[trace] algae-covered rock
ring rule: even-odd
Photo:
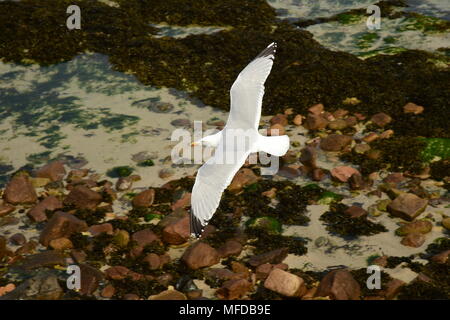
[[[264,216],[265,217],[260,217],[249,219],[246,223],[247,228],[261,229],[270,234],[277,234],[281,233],[282,229],[282,225],[279,221],[272,217]]]

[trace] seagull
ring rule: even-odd
[[[214,156],[207,160],[198,170],[192,191],[191,198],[190,232],[192,237],[199,238],[218,207],[222,194],[251,153],[262,151],[275,156],[283,156],[289,148],[289,139],[288,135],[278,136],[264,136],[258,133],[258,128],[261,116],[262,102],[264,91],[264,84],[271,70],[276,50],[276,43],[272,43],[257,55],[240,73],[230,89],[230,113],[225,127],[217,133],[205,137],[193,143],[194,146],[200,144],[215,148]]]

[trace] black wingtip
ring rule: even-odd
[[[204,227],[201,222],[197,217],[196,218],[192,212],[190,214],[191,218],[190,219],[190,231],[191,237],[195,237],[196,239],[200,238],[204,230]]]
[[[276,52],[277,46],[276,42],[272,42],[269,46],[267,46],[264,50],[260,52],[256,58],[265,57],[267,57],[271,55],[274,57]]]

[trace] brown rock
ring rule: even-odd
[[[328,296],[332,299],[339,300],[359,300],[360,298],[361,291],[360,287],[358,283],[353,277],[349,271],[344,269],[338,269],[330,272],[322,279],[318,288],[316,292],[316,297],[324,297]]]
[[[377,258],[373,260],[372,264],[375,265],[377,265],[381,267],[385,267],[387,265],[388,259],[387,261],[388,257],[389,256],[383,255],[384,256],[377,257]]]
[[[421,113],[424,111],[424,107],[417,105],[413,103],[409,102],[403,108],[404,113],[406,114],[411,113],[416,114],[416,115]]]
[[[302,115],[298,114],[294,117],[293,122],[296,126],[300,126],[302,124],[303,120],[304,117]]]
[[[105,270],[105,274],[106,278],[116,280],[121,280],[125,279],[129,277],[133,280],[141,280],[144,276],[135,272],[134,272],[123,266],[114,266]]]
[[[357,218],[362,217],[367,215],[368,213],[366,210],[361,207],[357,206],[350,206],[349,208],[344,211],[344,213],[352,218]]]
[[[73,245],[70,239],[64,237],[60,237],[62,238],[53,239],[49,242],[49,246],[53,249],[57,250],[61,250],[73,248]]]
[[[447,218],[442,219],[441,223],[444,228],[448,230],[450,230],[450,217],[445,217]]]
[[[304,295],[307,290],[303,279],[298,276],[282,270],[275,267],[270,273],[264,283],[264,287],[268,289],[276,292],[285,296],[292,297],[300,297]]]
[[[392,136],[394,133],[394,131],[390,129],[388,130],[386,130],[381,133],[379,137],[381,139],[386,139],[392,137]]]
[[[302,175],[302,173],[298,165],[286,165],[284,166],[283,166],[278,170],[277,175],[290,179],[293,179]]]
[[[154,200],[155,194],[155,190],[153,189],[149,189],[141,192],[133,198],[132,204],[134,208],[141,207],[148,207],[152,205]]]
[[[45,251],[35,254],[27,256],[22,260],[17,263],[19,267],[26,270],[30,270],[45,267],[52,267],[56,265],[60,265],[63,266],[67,265],[65,256],[61,250],[48,250],[50,251]]]
[[[403,245],[416,248],[422,246],[425,241],[425,237],[423,234],[419,233],[409,233],[402,239],[401,244],[403,244]]]
[[[270,121],[271,125],[278,124],[279,124],[284,127],[285,126],[288,124],[287,116],[284,114],[278,114],[276,115],[270,119]]]
[[[235,280],[229,280],[225,282],[221,288],[216,291],[216,294],[220,299],[233,300],[241,298],[244,295],[251,290],[252,286],[252,285],[248,280],[244,279],[237,279]]]
[[[450,250],[445,250],[447,251],[444,251],[431,257],[431,261],[442,264],[447,263],[448,259],[448,257],[450,254]]]
[[[51,240],[64,237],[68,237],[74,233],[86,231],[88,227],[85,221],[79,219],[71,214],[60,211],[57,211],[47,223],[41,233],[39,242],[44,246],[48,246]]]
[[[328,124],[328,128],[332,130],[342,130],[348,127],[348,122],[344,119],[337,119],[332,121]]]
[[[10,181],[7,185],[4,191],[3,197],[5,201],[14,204],[18,204],[35,203],[37,200],[37,195],[34,188],[27,175],[21,174],[16,174]]]
[[[207,277],[213,280],[218,280],[216,279],[223,280],[230,280],[241,279],[246,278],[247,274],[243,273],[236,273],[224,268],[211,268],[206,273]]]
[[[321,149],[327,151],[341,151],[341,150],[352,142],[352,138],[350,136],[335,134],[330,134],[330,135],[323,139],[321,139],[320,144]]]
[[[360,174],[358,170],[354,168],[346,166],[339,166],[332,169],[331,172],[332,177],[333,177],[342,182],[347,182],[350,177],[355,174]]]
[[[280,263],[285,259],[288,253],[288,249],[286,248],[280,248],[262,254],[251,256],[249,260],[249,264],[254,267],[256,267],[262,264],[267,263],[276,263],[274,264]]]
[[[87,257],[87,255],[83,250],[79,249],[72,249],[70,253],[71,256],[74,261],[79,264],[85,262]]]
[[[308,109],[309,112],[315,115],[317,115],[321,114],[324,110],[324,105],[320,103],[314,105],[309,108]]]
[[[207,244],[203,242],[197,242],[189,247],[184,253],[181,259],[183,260],[190,269],[198,269],[204,267],[210,266],[219,263],[220,259],[219,255],[216,249]]]
[[[326,175],[323,169],[319,168],[314,168],[312,172],[312,179],[315,181],[320,181],[324,179]]]
[[[432,224],[430,221],[426,220],[418,220],[410,223],[405,224],[396,230],[396,234],[400,236],[404,236],[409,234],[412,233],[420,233],[424,234],[429,233],[432,229]]]
[[[380,127],[383,127],[388,124],[392,121],[392,118],[388,115],[384,113],[377,113],[371,117],[371,121],[375,124]]]
[[[153,253],[151,253],[149,254],[142,260],[148,263],[149,267],[151,270],[155,270],[159,268],[161,266],[161,262],[160,258],[157,254]]]
[[[129,176],[127,177],[120,177],[117,181],[115,186],[116,190],[121,191],[129,190],[132,186],[133,182],[133,179]]]
[[[129,293],[127,295],[126,293],[123,297],[124,300],[140,300],[139,296],[137,294]]]
[[[31,240],[27,242],[15,251],[15,255],[17,256],[19,255],[30,254],[35,253],[35,250],[38,245],[39,244],[35,241]]]
[[[69,205],[73,205],[78,208],[83,209],[94,209],[102,200],[102,196],[98,193],[94,191],[83,185],[75,186],[66,197],[63,202],[64,204]]]
[[[172,210],[174,211],[177,209],[181,208],[185,208],[191,205],[191,193],[187,192],[183,195],[183,196],[171,205]]]
[[[358,120],[358,118],[354,116],[350,116],[345,119],[345,120],[347,124],[348,127],[352,127],[356,125]]]
[[[310,146],[307,146],[301,150],[301,155],[299,159],[300,162],[304,165],[311,168],[316,168],[317,154],[316,149]]]
[[[393,215],[401,218],[405,220],[410,221],[414,220],[417,216],[425,210],[428,204],[428,200],[420,198],[413,194],[409,193],[401,194],[387,206],[388,211]]]
[[[26,237],[21,233],[16,233],[9,238],[9,242],[13,244],[14,245],[22,245],[26,243]]]
[[[273,265],[269,263],[265,263],[258,266],[255,271],[256,279],[261,280],[263,280],[267,278],[269,274],[272,270],[273,269]]]
[[[320,115],[309,114],[306,118],[305,120],[304,127],[310,130],[320,130],[326,128],[326,125],[327,127],[329,121]]]
[[[52,181],[61,181],[64,177],[66,173],[66,171],[62,162],[60,161],[54,161],[44,166],[38,170],[36,172],[36,176],[40,178],[47,178],[51,180]]]
[[[386,299],[393,299],[399,292],[401,288],[406,283],[398,279],[392,279],[387,283],[386,288],[383,292],[383,294]]]
[[[337,110],[333,112],[333,116],[338,119],[341,118],[345,117],[349,112],[350,111],[340,108],[338,109]]]
[[[112,298],[114,296],[115,292],[115,288],[110,284],[108,285],[102,289],[101,294],[102,297],[107,298]]]
[[[365,142],[368,143],[370,143],[374,141],[379,138],[379,135],[377,133],[373,132],[370,133],[361,139]]]
[[[228,187],[228,190],[233,193],[242,190],[242,188],[248,185],[250,185],[258,181],[258,178],[252,170],[247,168],[241,168],[236,174],[231,183]]]
[[[0,206],[0,217],[6,216],[8,214],[14,211],[15,209],[15,207],[6,203],[1,203]]]
[[[160,294],[150,296],[149,299],[150,300],[187,300],[187,297],[182,293],[176,290],[165,290],[165,291],[158,293]]]
[[[136,241],[138,246],[143,247],[155,241],[159,241],[159,237],[150,229],[148,228],[143,230],[135,232],[132,236],[131,239],[134,241]]]
[[[283,126],[280,124],[273,124],[275,125],[271,125],[271,126],[267,132],[267,135],[270,136],[280,136],[285,134],[286,132],[284,126]]]
[[[365,188],[368,184],[359,173],[355,173],[351,175],[351,176],[348,180],[349,185],[351,190],[360,190]]]
[[[184,243],[189,239],[190,235],[190,218],[187,214],[185,216],[169,224],[163,229],[162,233],[162,237],[163,241],[169,244],[178,245]]]
[[[30,218],[31,219],[36,222],[41,222],[47,220],[46,211],[47,210],[48,210],[52,211],[57,209],[61,209],[63,206],[62,202],[56,197],[54,196],[49,196],[45,198],[30,210],[27,214]]]
[[[231,256],[238,256],[241,252],[243,248],[242,244],[240,242],[233,239],[229,239],[218,249],[218,253],[221,258],[223,258]]]
[[[402,173],[398,172],[397,172],[389,174],[385,179],[384,177],[383,181],[390,184],[394,184],[394,185],[399,183],[405,180],[405,178]]]
[[[103,280],[105,278],[104,277],[103,273],[99,270],[86,264],[80,264],[79,267],[80,267],[81,279],[81,284],[80,293],[84,295],[90,295],[98,288],[99,282]]]
[[[360,154],[363,154],[370,150],[370,146],[368,144],[364,144],[363,143],[355,145],[354,149],[353,149],[356,153]]]
[[[112,235],[113,233],[113,226],[109,223],[102,223],[104,224],[99,224],[90,226],[88,230],[94,237],[103,233],[105,233],[109,235]]]
[[[271,199],[274,199],[276,197],[276,193],[277,189],[276,188],[272,188],[269,190],[265,191],[261,193],[262,195],[267,197]]]

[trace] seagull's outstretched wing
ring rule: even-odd
[[[257,129],[260,121],[261,113],[262,101],[264,93],[264,84],[271,70],[276,49],[276,43],[272,43],[264,50],[242,70],[233,84],[230,91],[231,101],[231,105],[229,117],[227,123],[227,127],[235,127],[243,129],[253,128]]]
[[[231,182],[234,176],[244,163],[250,152],[243,150],[239,151],[233,150],[226,151],[226,146],[225,149],[223,140],[218,146],[216,150],[215,155],[211,158],[198,170],[191,197],[191,233],[198,237],[200,236],[204,228],[215,212],[219,205],[222,194]],[[224,161],[223,149],[227,152],[234,152],[235,157],[232,165]]]

